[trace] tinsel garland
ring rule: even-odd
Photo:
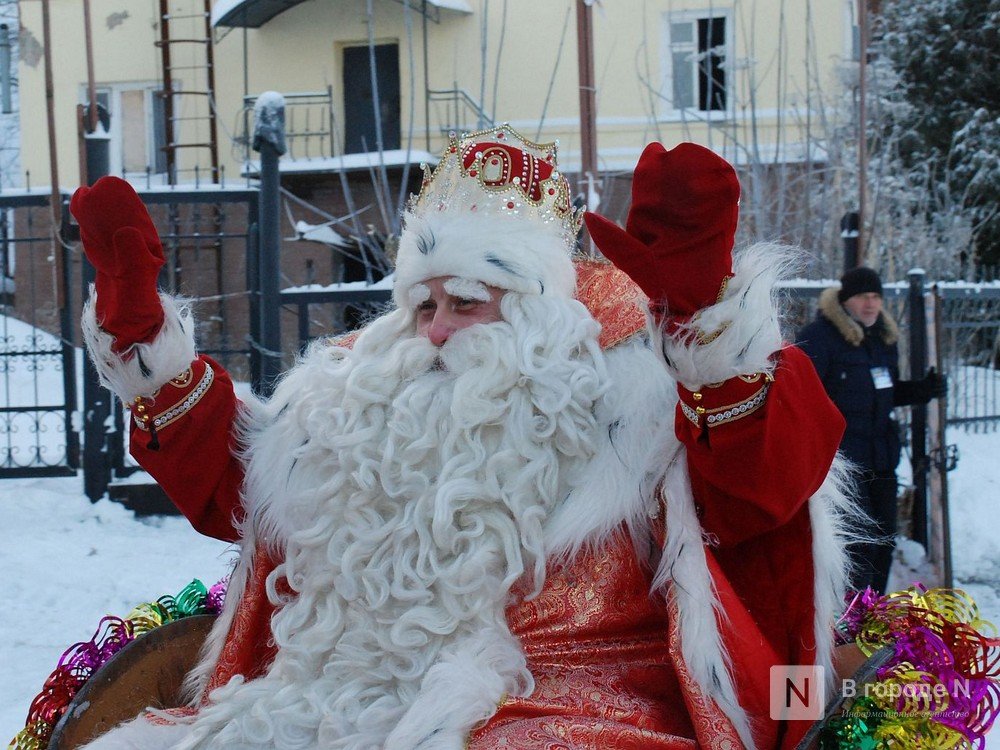
[[[199,580],[195,579],[174,596],[167,595],[137,606],[124,618],[104,616],[90,640],[74,644],[63,653],[53,671],[46,680],[42,690],[31,703],[25,726],[10,742],[7,750],[46,750],[56,725],[77,693],[90,678],[120,650],[140,636],[166,623],[193,615],[218,614],[221,610],[226,590],[226,581],[220,581],[209,589]]]
[[[982,619],[975,601],[961,590],[915,587],[881,597],[870,589],[852,596],[838,630],[842,642],[854,642],[867,657],[884,646],[892,646],[894,654],[878,671],[876,682],[855,686],[855,697],[846,710],[829,720],[820,736],[820,750],[876,750],[906,748],[925,750],[981,750],[985,745],[985,737],[1000,710],[1000,641],[992,624]]]

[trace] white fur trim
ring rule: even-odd
[[[774,363],[770,358],[782,345],[778,311],[774,298],[775,283],[792,263],[793,249],[780,245],[761,243],[752,246],[734,256],[734,277],[730,280],[723,300],[702,310],[691,322],[672,336],[662,336],[664,357],[671,374],[688,389],[696,390],[708,383],[722,382],[738,375],[773,371]],[[691,333],[709,334],[724,329],[711,343],[698,344]]]
[[[546,546],[549,555],[570,559],[585,547],[594,548],[606,541],[625,521],[635,542],[648,538],[650,517],[659,511],[655,485],[664,456],[677,450],[678,444],[673,428],[675,406],[677,399],[676,387],[644,339],[634,338],[604,353],[611,384],[595,412],[600,427],[598,453],[587,466],[570,494],[553,512],[546,524]]]
[[[83,308],[81,323],[85,344],[103,385],[116,394],[123,403],[130,403],[136,396],[152,397],[154,392],[187,368],[195,358],[194,322],[189,308],[173,297],[160,293],[160,300],[164,310],[164,321],[161,329],[152,342],[136,344],[129,349],[131,356],[126,360],[112,350],[114,338],[100,327],[96,318],[96,292],[92,286],[90,296]]]
[[[667,539],[662,559],[654,577],[653,588],[663,590],[669,584],[677,602],[682,655],[695,680],[705,693],[713,699],[730,721],[747,749],[754,750],[755,746],[749,718],[739,703],[731,671],[731,662],[719,632],[718,618],[725,618],[706,560],[701,526],[696,515],[693,495],[687,471],[686,451],[679,445],[678,450],[671,458],[663,480],[663,491],[666,508]]]
[[[852,568],[846,545],[859,541],[855,530],[863,527],[863,513],[851,498],[849,490],[853,467],[838,453],[823,484],[809,502],[810,521],[812,534],[814,576],[815,638],[818,665],[823,666],[828,677],[828,687],[832,687],[836,676],[832,667],[834,626],[844,607],[844,598]]]
[[[407,214],[400,240],[394,277],[394,300],[399,307],[409,302],[409,290],[416,284],[430,278],[454,276],[474,280],[503,289],[528,294],[551,294],[572,298],[575,288],[575,272],[559,227],[510,217],[438,212],[420,216]]]

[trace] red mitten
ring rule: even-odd
[[[97,271],[95,285],[97,296],[95,310],[98,322],[105,331],[115,338],[111,348],[120,355],[136,343],[147,343],[156,336],[165,318],[157,290],[157,277],[164,260],[163,250],[155,227],[141,199],[127,182],[117,177],[108,176],[100,179],[91,187],[81,187],[73,195],[69,208],[79,224],[85,254]]]
[[[732,166],[709,149],[690,143],[683,143],[668,152],[661,144],[653,142],[646,147],[634,171],[631,206],[625,229],[599,215],[587,212],[584,218],[594,242],[604,255],[631,277],[650,298],[652,311],[659,321],[682,322],[703,308],[716,302],[724,283],[732,274],[732,251],[737,223],[740,190],[738,178]]]

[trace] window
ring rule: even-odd
[[[136,176],[145,174],[148,167],[154,175],[166,173],[165,133],[162,97],[158,95],[158,84],[121,84],[117,85],[99,85],[96,91],[98,104],[110,117],[110,170],[112,174]],[[86,88],[81,94],[81,102],[86,103]]]
[[[665,78],[669,83],[664,94],[674,110],[725,111],[729,102],[729,88],[731,83],[727,78],[726,61],[732,57],[732,24],[728,14],[706,15],[702,13],[667,13],[666,18],[668,51],[665,56],[667,71]]]

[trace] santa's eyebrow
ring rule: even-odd
[[[464,299],[486,302],[490,301],[491,297],[490,292],[483,283],[475,280],[461,277],[454,277],[445,281],[443,285],[444,290],[450,295]]]
[[[416,283],[408,291],[407,296],[411,308],[415,308],[430,298],[431,292],[428,286],[422,283]]]

